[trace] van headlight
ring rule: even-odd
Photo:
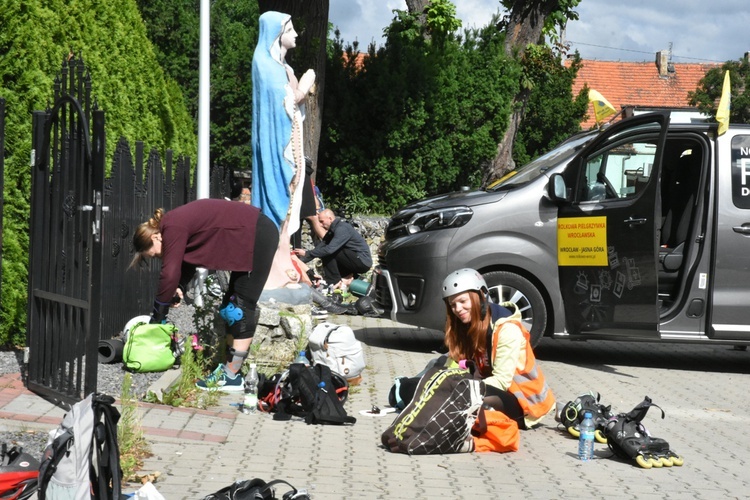
[[[459,207],[450,207],[415,213],[405,225],[408,234],[413,234],[424,231],[460,227],[466,224],[473,215],[473,211],[468,207],[463,206]]]

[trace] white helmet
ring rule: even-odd
[[[472,290],[480,292],[480,296],[484,297],[489,291],[485,281],[481,274],[476,270],[469,268],[464,268],[453,272],[448,275],[443,282],[442,289],[442,295],[444,299],[459,293]]]
[[[128,321],[123,329],[123,340],[126,340],[129,334],[131,329],[137,324],[142,323],[150,323],[151,315],[140,315],[135,317],[134,317]]]

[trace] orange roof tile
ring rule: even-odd
[[[358,52],[354,54],[354,64],[357,71],[361,70],[364,64],[365,59],[368,57],[368,53],[364,52]],[[349,56],[347,52],[343,52],[342,56],[344,63],[348,63],[348,58]]]
[[[721,65],[715,64],[673,63],[674,71],[667,76],[660,76],[655,62],[630,62],[587,60],[582,60],[582,65],[573,84],[573,95],[577,95],[586,83],[590,89],[598,90],[618,111],[627,106],[654,108],[662,107],[669,108],[690,108],[687,97],[688,92],[696,90],[700,80],[708,70]],[[588,118],[580,124],[585,131],[595,125],[593,105],[589,103]]]

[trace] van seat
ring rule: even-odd
[[[693,149],[690,154],[683,154],[675,164],[670,176],[668,171],[663,177],[665,179],[663,200],[665,209],[661,233],[659,257],[659,291],[671,294],[679,279],[682,267],[685,242],[689,234],[693,211],[700,180],[701,166],[701,156],[698,150]]]

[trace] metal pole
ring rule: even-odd
[[[200,39],[199,62],[199,97],[198,126],[198,150],[196,199],[208,198],[210,191],[210,178],[209,174],[210,152],[209,140],[210,136],[210,10],[210,0],[201,0],[200,7]],[[197,286],[195,290],[195,306],[203,307],[203,295],[205,291],[205,280],[208,271],[199,267],[196,278]]]
[[[199,63],[199,93],[198,132],[197,193],[197,199],[209,198],[209,175],[210,149],[209,145],[210,131],[210,40],[210,0],[201,0],[200,17],[200,40]]]

